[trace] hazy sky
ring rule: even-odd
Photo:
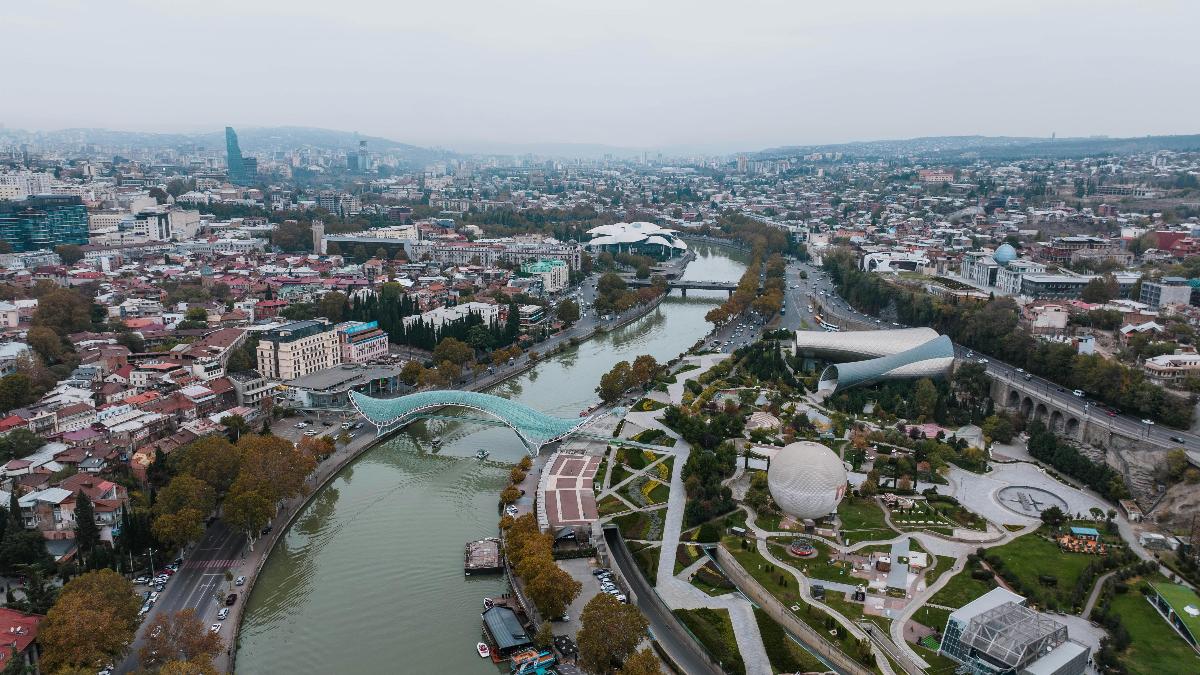
[[[640,147],[699,146],[730,149],[933,135],[1138,135],[1200,132],[1200,54],[1195,47],[1200,5],[1196,0],[818,1],[583,2],[568,0],[471,1],[259,0],[143,1],[39,0],[3,3],[0,13],[8,76],[0,100],[0,122],[9,127],[43,129],[82,126],[151,131],[191,131],[233,126],[299,125],[333,128],[452,148],[471,142],[532,143],[596,143]]]

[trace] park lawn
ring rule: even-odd
[[[926,605],[917,609],[912,616],[912,620],[916,622],[939,631],[943,630],[952,611]]]
[[[614,517],[613,522],[617,524],[623,537],[627,540],[645,539],[650,529],[650,522],[645,513],[637,511]]]
[[[957,668],[959,664],[945,656],[944,656],[919,644],[911,645],[916,653],[922,657],[930,666],[928,672],[933,673],[953,673]]]
[[[610,487],[616,486],[631,476],[632,474],[622,463],[614,463],[611,473]]]
[[[658,564],[661,551],[661,547],[654,545],[644,544],[637,542],[628,542],[627,545],[633,553],[633,556],[637,565],[643,576],[651,586],[656,585]]]
[[[838,509],[838,516],[842,523],[842,532],[848,536],[847,541],[861,541],[865,539],[890,539],[897,533],[885,523],[885,516],[882,510],[874,500],[848,497],[841,502]]]
[[[950,570],[954,563],[954,558],[930,555],[931,562],[937,561],[935,565],[932,569],[928,569],[926,572],[925,582],[927,587],[933,584],[946,572]]]
[[[659,504],[666,503],[669,498],[670,489],[668,485],[656,481],[653,488],[648,493],[649,500],[651,504]]]
[[[690,583],[710,596],[714,597],[726,594],[736,590],[735,586],[714,565],[711,561],[701,566],[690,579]]]
[[[754,612],[761,636],[773,671],[779,673],[814,672],[824,672],[828,669],[820,660],[802,647],[796,640],[786,633],[785,629],[762,609],[755,607]]]
[[[830,559],[830,548],[820,540],[811,539],[810,543],[818,550],[818,557],[809,559],[794,558],[788,553],[787,548],[793,537],[776,537],[767,540],[773,554],[812,579],[838,582],[855,583],[849,574],[850,568],[849,564],[844,562],[835,562]]]
[[[736,640],[728,610],[724,609],[701,608],[672,610],[674,614],[683,622],[688,629],[700,642],[714,659],[722,664],[726,672],[738,675],[744,675],[746,671]]]
[[[598,513],[601,517],[623,512],[628,510],[628,506],[618,498],[612,495],[608,495],[601,500],[598,505]]]
[[[633,406],[633,410],[646,412],[658,410],[666,407],[666,404],[656,400],[648,398],[644,398]]]
[[[1158,675],[1169,673],[1200,672],[1200,659],[1184,640],[1167,623],[1136,588],[1132,588],[1127,592],[1114,595],[1110,605],[1111,611],[1119,616],[1131,639],[1130,645],[1120,656],[1120,661],[1128,670],[1131,675]]]
[[[1099,558],[1087,554],[1063,552],[1056,543],[1040,538],[1040,529],[1035,533],[1023,536],[1003,546],[992,549],[988,552],[997,556],[1004,562],[1004,568],[1019,578],[1026,589],[1037,589],[1037,595],[1046,598],[1053,598],[1061,605],[1067,605],[1071,592],[1083,571]],[[1049,574],[1057,577],[1057,586],[1045,586],[1039,582],[1039,575]]]
[[[971,568],[969,566],[962,571],[952,577],[943,588],[938,591],[929,601],[934,604],[956,608],[960,608],[975,599],[982,596],[997,585],[992,581],[984,581],[976,579],[971,576]]]
[[[668,456],[666,459],[660,462],[653,467],[654,475],[662,482],[670,484],[673,470],[673,456]]]
[[[607,487],[603,482],[606,477],[608,459],[606,455],[599,465],[593,481],[593,488],[596,493]]]

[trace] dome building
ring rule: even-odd
[[[1001,266],[1006,266],[1018,257],[1017,252],[1014,247],[1006,243],[998,247],[993,255],[995,262]]]
[[[786,513],[798,519],[817,519],[835,512],[840,501],[845,494],[847,483],[847,472],[840,458],[830,448],[814,442],[800,441],[785,446],[771,459],[768,471],[768,489],[776,504]]]

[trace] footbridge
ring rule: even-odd
[[[506,426],[514,431],[534,456],[542,446],[573,436],[632,446],[650,448],[654,446],[589,432],[589,428],[596,422],[611,414],[623,414],[623,409],[617,408],[599,414],[570,419],[555,417],[510,400],[489,394],[456,390],[433,390],[387,399],[373,398],[357,392],[349,393],[352,406],[383,434],[400,428],[419,419],[439,419],[474,422],[496,426]],[[464,408],[483,415],[483,417],[453,417],[439,413],[446,408]]]
[[[667,288],[672,289],[678,289],[685,298],[688,290],[708,290],[725,291],[731,295],[738,287],[738,282],[708,281],[692,281],[673,279],[667,281]],[[627,285],[634,288],[652,286],[653,282],[649,279],[641,279],[631,278],[626,280]]]

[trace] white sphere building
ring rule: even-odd
[[[768,471],[768,488],[776,504],[786,513],[798,519],[815,519],[834,513],[846,490],[847,473],[841,459],[830,448],[814,442],[800,441],[785,446],[771,459]]]

